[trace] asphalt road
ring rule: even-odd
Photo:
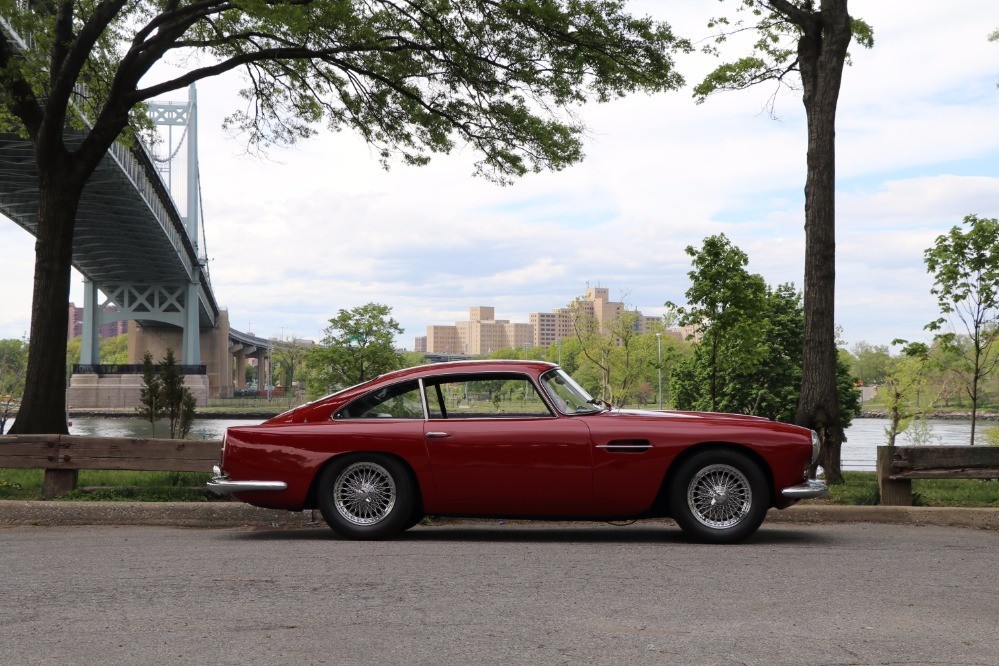
[[[610,664],[999,664],[999,532],[930,526],[855,524],[766,524],[750,542],[726,548],[688,544],[675,527],[647,522],[629,526],[481,522],[416,528],[397,540],[376,543],[342,542],[325,529],[186,529],[162,527],[17,527],[0,529],[0,662],[13,664],[256,663],[339,664],[605,663]]]

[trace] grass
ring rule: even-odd
[[[965,479],[917,479],[912,482],[914,506],[947,507],[999,507],[999,483]],[[830,496],[822,500],[812,500],[811,503],[825,503],[851,505],[877,505],[880,501],[876,472],[844,472],[845,483],[830,485]]]
[[[84,470],[79,473],[78,489],[58,499],[67,500],[113,501],[184,501],[201,502],[219,499],[204,488],[211,475],[207,473],[183,472],[157,472]],[[954,507],[999,507],[999,482],[957,479],[913,480],[914,504],[921,506]],[[851,505],[876,505],[880,500],[875,472],[844,472],[845,483],[832,485],[829,498],[809,502]],[[0,500],[41,500],[43,470],[0,469]]]
[[[58,500],[112,501],[174,501],[201,502],[219,499],[205,488],[205,484],[211,477],[210,473],[187,472],[153,472],[97,470],[80,470],[77,489]],[[38,500],[42,498],[43,470],[25,469],[0,469],[0,500]]]

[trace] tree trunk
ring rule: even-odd
[[[35,264],[31,324],[25,388],[19,411],[11,430],[11,434],[67,434],[66,406],[66,363],[69,297],[74,226],[78,204],[86,179],[77,174],[70,175],[68,169],[43,169],[40,165],[38,225],[35,248]]]
[[[842,481],[840,458],[844,436],[839,410],[836,380],[835,307],[835,118],[842,73],[851,32],[846,0],[823,0],[820,13],[804,28],[798,46],[808,137],[805,206],[804,335],[802,385],[795,423],[816,430],[822,442],[819,460],[828,481],[834,483]]]

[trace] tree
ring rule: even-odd
[[[727,376],[746,364],[755,365],[762,356],[760,331],[754,327],[753,313],[761,311],[765,300],[766,286],[761,276],[747,272],[748,257],[722,233],[705,239],[700,249],[688,245],[685,251],[692,259],[692,270],[688,272],[691,284],[685,294],[688,306],[681,307],[667,301],[666,307],[676,310],[681,326],[699,328],[702,340],[696,345],[693,357],[678,368],[674,387],[678,406],[695,406],[708,411],[733,410],[731,402],[725,399]]]
[[[807,121],[807,149],[805,199],[804,335],[802,384],[795,422],[817,431],[822,442],[820,460],[830,482],[842,481],[840,461],[844,427],[837,401],[837,371],[838,355],[835,339],[835,117],[843,71],[851,39],[868,48],[873,45],[873,32],[867,24],[848,15],[847,0],[740,0],[740,10],[749,10],[758,22],[752,27],[759,36],[751,55],[717,67],[695,89],[695,97],[699,102],[718,90],[737,90],[768,81],[779,87],[800,82]],[[740,23],[733,26],[726,18],[713,19],[708,26],[721,28],[715,44],[724,42],[730,32],[747,29]],[[717,45],[707,48],[717,54]]]
[[[0,436],[4,433],[6,424],[19,400],[24,389],[28,345],[25,340],[17,339],[2,339],[0,343]]]
[[[248,109],[230,116],[229,126],[245,131],[251,144],[292,143],[315,132],[318,125],[357,131],[387,163],[394,154],[409,164],[425,164],[431,156],[468,144],[481,156],[476,172],[500,180],[543,169],[560,169],[581,159],[582,128],[573,116],[574,106],[592,98],[602,102],[637,90],[656,91],[679,88],[683,80],[673,71],[672,52],[690,47],[673,35],[668,25],[629,16],[619,0],[509,0],[438,3],[392,2],[343,3],[314,0],[269,0],[265,2],[113,0],[47,3],[0,0],[0,131],[15,131],[30,140],[37,165],[39,204],[27,386],[16,432],[66,432],[63,358],[75,218],[82,190],[91,174],[116,139],[132,140],[151,124],[143,111],[145,101],[238,68],[246,72]],[[188,65],[177,74],[153,67],[167,58]]]
[[[272,361],[282,378],[282,384],[285,390],[285,395],[291,395],[296,377],[301,374],[309,348],[309,343],[299,339],[292,337],[285,340],[280,340],[275,343],[271,357]]]
[[[691,286],[686,293],[689,303],[685,309],[669,304],[679,313],[682,326],[698,326],[701,338],[694,345],[693,355],[680,361],[673,371],[672,386],[678,408],[752,414],[783,421],[793,421],[796,412],[801,384],[804,319],[801,295],[791,283],[771,288],[762,277],[747,271],[748,257],[722,235],[707,238],[701,250],[688,248],[695,269],[690,272]],[[859,407],[859,396],[845,362],[836,362],[837,403],[846,427]]]
[[[100,340],[99,347],[100,363],[110,365],[122,365],[128,363],[128,333]]]
[[[859,341],[853,345],[852,350],[853,363],[851,369],[854,375],[865,385],[876,385],[882,383],[892,361],[890,351],[887,345],[874,345],[864,341]]]
[[[924,258],[927,268],[934,276],[934,285],[930,292],[936,297],[943,316],[927,325],[927,330],[940,331],[946,327],[951,330],[937,335],[940,344],[957,355],[966,380],[963,386],[971,401],[971,425],[970,444],[974,445],[977,415],[982,382],[999,364],[999,353],[990,353],[999,335],[999,219],[980,218],[975,215],[967,215],[962,222],[969,227],[966,232],[959,226],[953,226],[949,233],[937,237],[934,246],[925,251]],[[966,334],[969,345],[962,345],[956,332],[960,326]]]
[[[885,429],[888,446],[894,446],[898,434],[905,431],[915,419],[923,414],[917,399],[914,405],[913,401],[926,386],[929,356],[929,347],[922,343],[908,343],[904,340],[895,340],[895,344],[905,344],[899,357],[891,359],[887,367],[883,383],[878,394],[883,395],[889,424]]]
[[[633,401],[633,390],[644,369],[648,367],[649,359],[643,358],[641,340],[637,327],[638,312],[634,311],[623,311],[602,326],[595,316],[586,312],[583,299],[577,298],[569,306],[575,339],[581,358],[575,359],[582,365],[576,371],[582,375],[582,386],[595,388],[594,393],[601,399],[616,405],[627,405]],[[593,373],[593,381],[587,381],[587,375]]]
[[[193,423],[196,407],[196,400],[192,392],[186,387],[184,377],[181,373],[173,350],[168,348],[166,355],[159,367],[154,365],[151,353],[145,352],[143,359],[142,387],[140,391],[140,406],[136,410],[139,416],[148,420],[151,427],[151,436],[155,438],[155,420],[164,416],[168,419],[170,439],[182,439],[186,437]]]
[[[305,363],[309,371],[308,389],[311,395],[320,395],[336,389],[360,383],[399,367],[399,354],[395,351],[394,336],[404,332],[391,315],[391,307],[381,304],[369,303],[349,310],[340,309],[336,317],[329,320],[330,326],[325,329],[325,337],[319,344],[309,350]]]
[[[142,386],[140,390],[140,407],[136,408],[137,414],[142,418],[149,421],[151,437],[155,438],[155,423],[158,418],[163,415],[163,404],[161,396],[162,388],[162,382],[153,363],[152,353],[146,351],[143,357]]]
[[[160,396],[163,412],[168,421],[171,439],[182,439],[186,437],[193,422],[196,404],[193,394],[185,385],[185,380],[172,349],[168,348],[159,370],[159,376],[161,383]]]

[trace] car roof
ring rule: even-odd
[[[526,372],[530,374],[539,374],[559,366],[546,361],[528,360],[484,359],[475,360],[453,361],[420,365],[395,371],[381,375],[377,380],[393,380],[405,378],[414,378],[453,373],[478,372]]]

